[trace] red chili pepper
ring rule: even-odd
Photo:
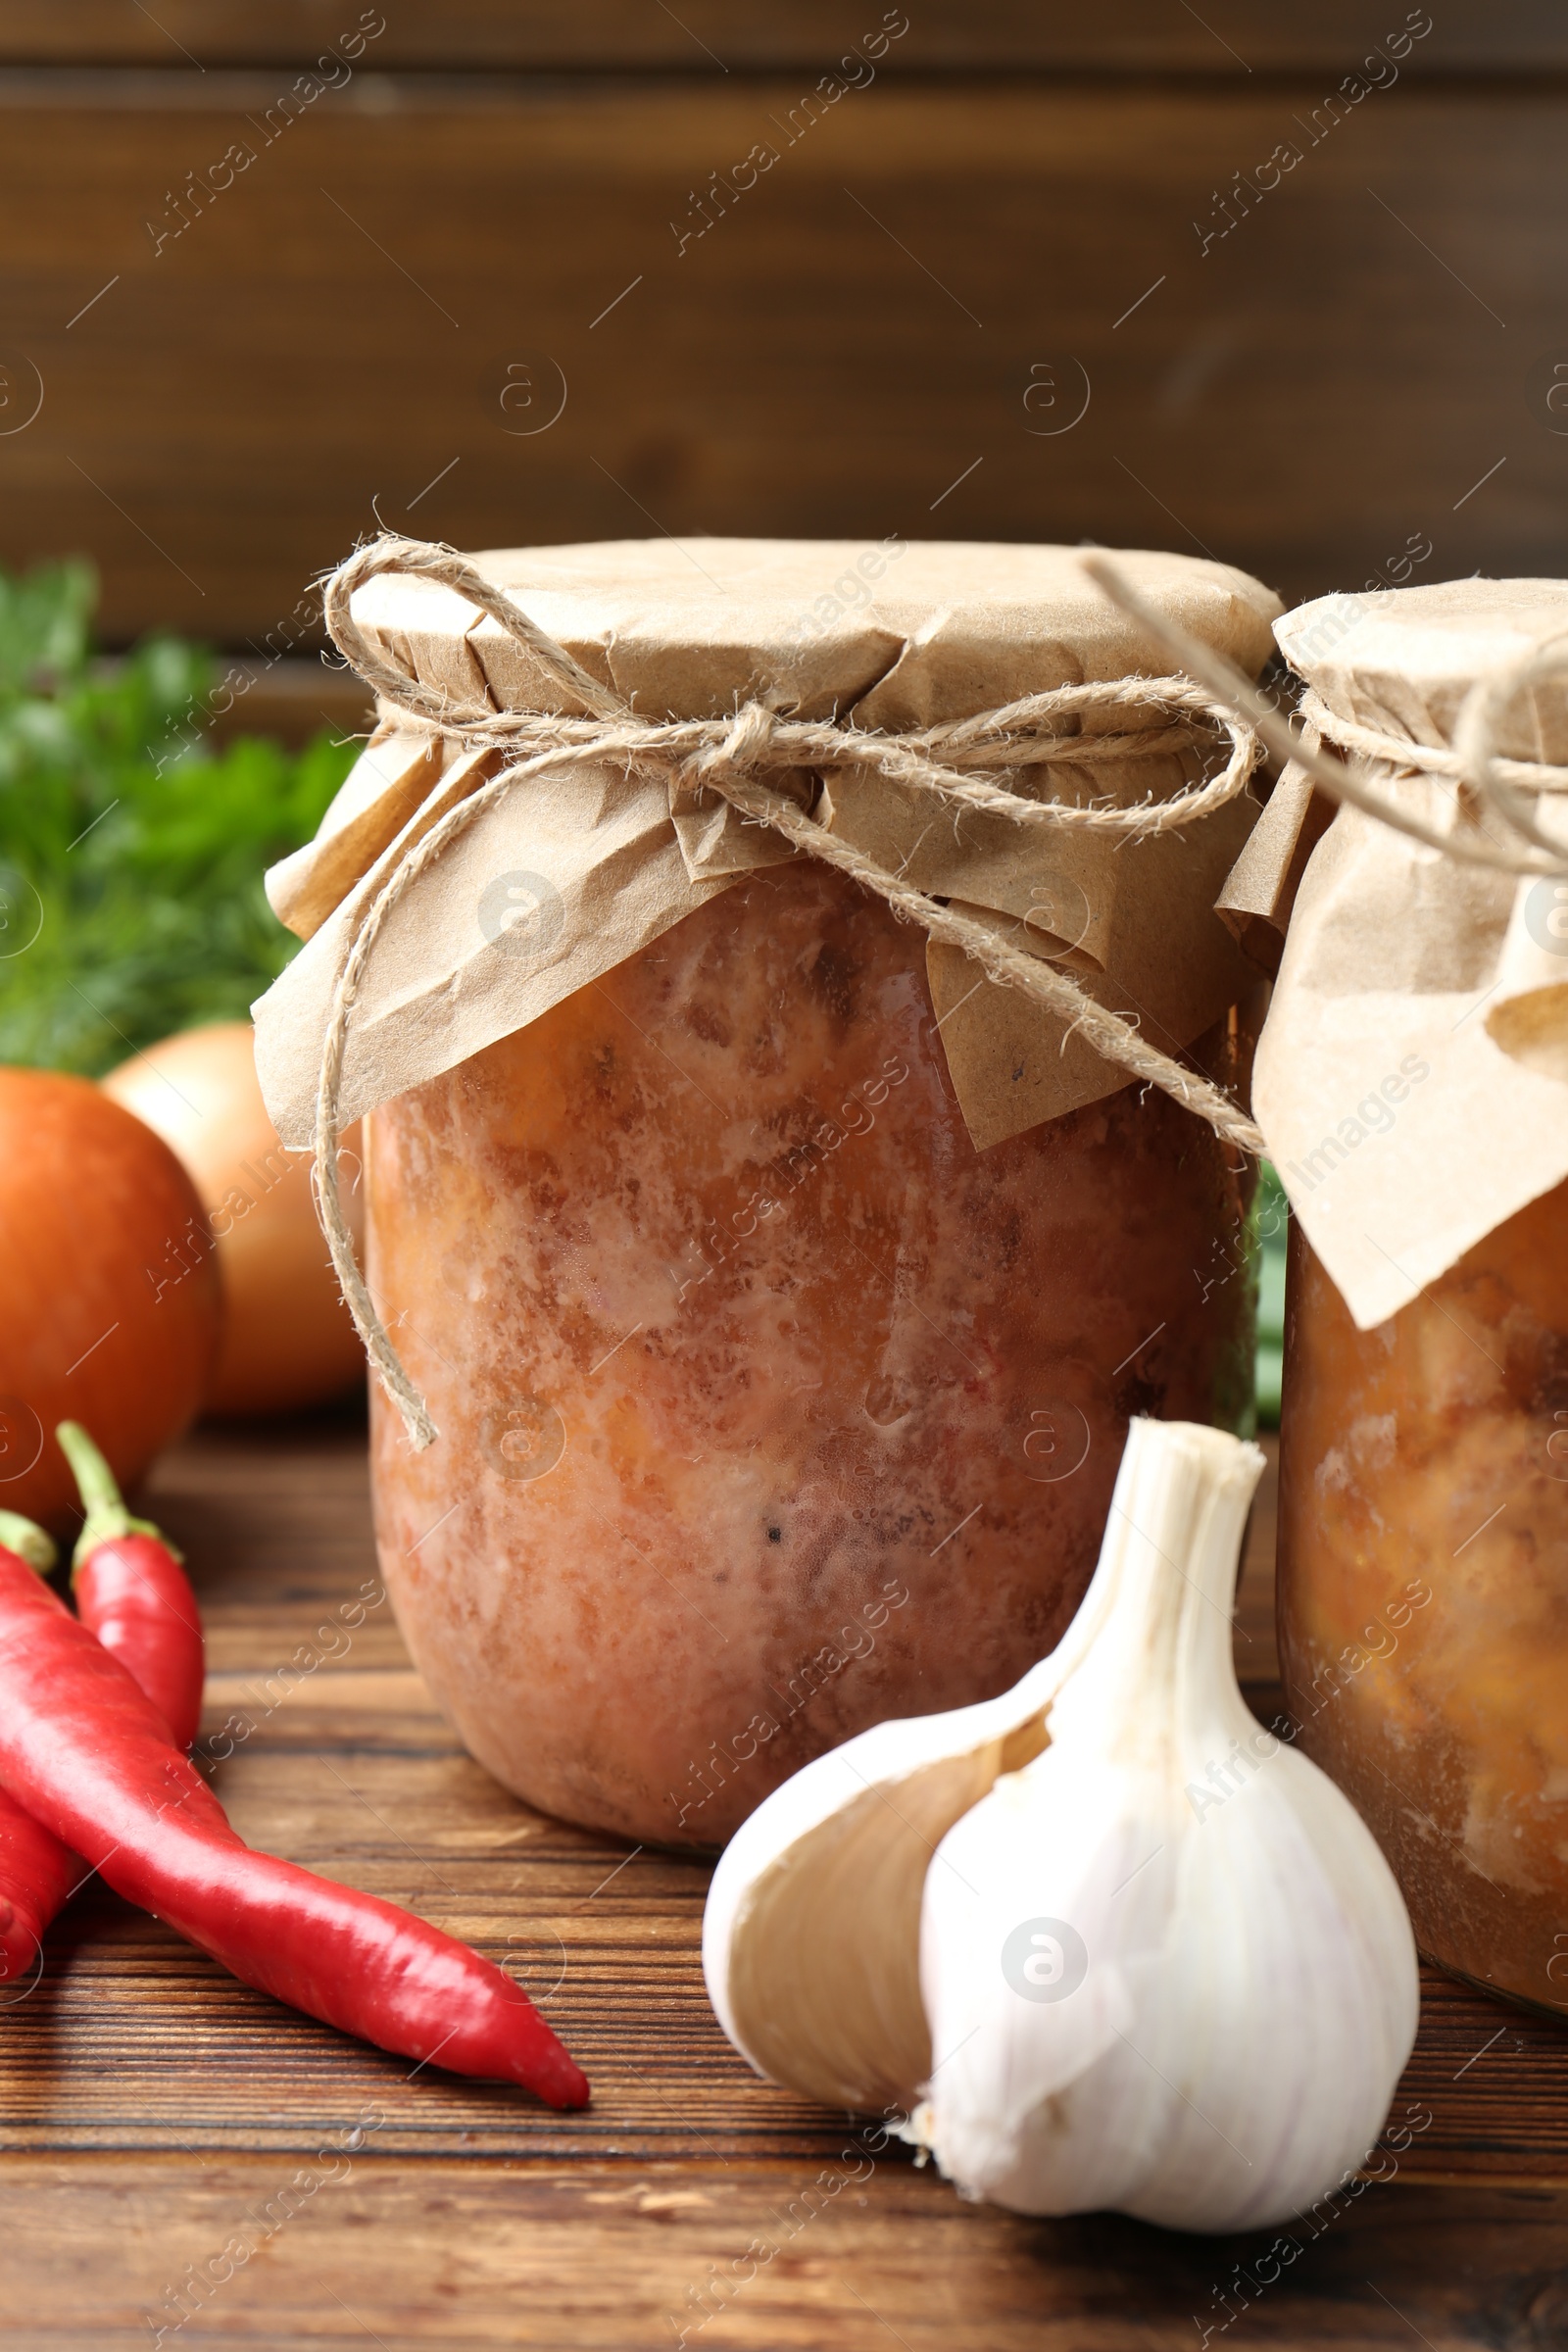
[[[151,1523],[132,1518],[122,1500],[107,1462],[78,1425],[65,1422],[56,1433],[77,1479],[88,1516],[74,1554],[74,1585],[81,1620],[101,1642],[120,1657],[168,1721],[177,1744],[188,1748],[199,1726],[205,1664],[199,1610],[177,1555]],[[11,1984],[35,1967],[43,1934],[89,1868],[12,1799],[0,1791],[0,1983]],[[14,1514],[0,1514],[10,1531],[0,1537],[45,1573],[54,1565],[54,1545],[47,1537]]]
[[[33,1971],[40,1958],[43,1933],[80,1883],[90,1875],[85,1864],[10,1797],[0,1791],[0,1984],[8,1985]]]
[[[40,1954],[43,1932],[79,1882],[88,1875],[85,1864],[0,1788],[0,1983],[9,1984],[32,1969]],[[47,1574],[55,1564],[56,1546],[43,1531],[15,1513],[0,1510],[0,1543],[40,1573]]]
[[[66,1421],[55,1432],[76,1481],[86,1517],[74,1549],[72,1583],[79,1619],[125,1667],[165,1718],[177,1748],[188,1750],[199,1729],[205,1671],[204,1643],[198,1604],[177,1553],[153,1522],[129,1514],[105,1458],[80,1425]]]
[[[244,1846],[201,1776],[172,1743],[162,1717],[125,1669],[70,1613],[15,1548],[0,1548],[0,1786],[60,1839],[82,1854],[117,1891],[162,1918],[250,1984],[382,2047],[464,2074],[517,2082],[560,2109],[582,2106],[590,2095],[587,2082],[519,1987],[491,1963],[424,1922],[388,1904]]]

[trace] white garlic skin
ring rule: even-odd
[[[1240,1697],[1230,1657],[1229,1621],[1241,1531],[1256,1471],[1255,1449],[1188,1426],[1134,1423],[1113,1507],[1123,1525],[1119,1558],[1106,1535],[1112,1610],[1085,1660],[1054,1696],[1046,1752],[1002,1780],[943,1838],[924,1883],[919,1984],[933,2040],[933,2074],[912,2131],[961,2190],[1036,2216],[1112,2208],[1166,2227],[1218,2232],[1282,2222],[1342,2181],[1373,2145],[1413,2040],[1419,2005],[1415,1946],[1401,1897],[1376,1843],[1345,1796],[1304,1757],[1261,1731]],[[1190,1539],[1167,1511],[1154,1526],[1156,1483],[1174,1446],[1191,1452]],[[1216,1446],[1233,1448],[1237,1474],[1215,1482]],[[1208,1768],[1230,1758],[1231,1794],[1217,1795]]]

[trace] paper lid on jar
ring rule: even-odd
[[[726,713],[752,694],[775,693],[805,717],[852,712],[859,725],[896,731],[965,716],[1054,685],[1164,672],[1165,657],[1085,575],[1074,549],[1054,546],[908,541],[893,534],[875,541],[793,541],[711,538],[636,540],[482,552],[470,559],[480,572],[506,590],[595,677],[628,695],[646,714],[701,718]],[[421,677],[466,693],[481,683],[503,706],[553,709],[563,698],[497,621],[448,588],[408,574],[382,574],[354,592],[355,619],[402,647]],[[1273,652],[1270,626],[1281,601],[1239,568],[1158,551],[1118,554],[1146,597],[1253,676]]]
[[[660,540],[486,552],[468,560],[588,674],[646,719],[715,721],[754,702],[796,718],[900,734],[989,711],[1043,690],[1163,675],[1162,652],[1098,591],[1070,548],[917,542]],[[707,899],[796,852],[725,802],[624,761],[574,762],[484,807],[380,923],[344,1057],[344,1121],[450,1068],[615,967]],[[1179,830],[1136,834],[1026,827],[996,811],[946,808],[889,778],[823,766],[816,814],[845,841],[1062,968],[1171,1054],[1210,1028],[1255,978],[1215,903],[1258,811],[1246,795]],[[259,1067],[271,1115],[287,1143],[310,1140],[331,997],[368,906],[419,838],[502,765],[498,755],[416,732],[385,703],[378,731],[311,843],[268,877],[272,906],[309,944],[257,1007]],[[1032,1000],[982,979],[961,949],[931,942],[926,963],[954,1084],[978,1148],[1122,1088],[1131,1079]],[[368,578],[352,593],[352,619],[389,664],[456,705],[579,716],[589,706],[495,618],[450,586],[400,571]],[[1125,740],[1126,755],[1009,770],[1010,788],[1124,806],[1174,797],[1213,765],[1213,736],[1129,697],[1084,710],[1069,726]],[[1143,594],[1252,675],[1269,658],[1278,598],[1234,566],[1173,554],[1118,556]],[[509,901],[504,938],[493,917],[504,885]]]
[[[1568,628],[1568,581],[1545,579],[1495,580],[1469,578],[1396,590],[1327,596],[1294,609],[1276,623],[1275,636],[1288,662],[1333,712],[1429,747],[1448,746],[1463,702],[1473,685]],[[1498,731],[1495,748],[1509,758],[1554,761],[1568,760],[1568,670],[1517,697]]]
[[[1383,1322],[1515,1212],[1568,1178],[1568,880],[1467,863],[1354,809],[1342,806],[1301,866],[1277,984],[1254,1068],[1254,1106],[1296,1214],[1361,1329]],[[1471,689],[1539,654],[1547,659],[1498,712],[1494,751],[1541,772],[1521,780],[1536,823],[1568,845],[1568,581],[1468,579],[1396,591],[1319,599],[1285,615],[1275,630],[1282,650],[1312,691],[1302,710],[1318,739],[1362,760],[1382,796],[1444,835],[1465,823],[1452,743]],[[1286,876],[1313,797],[1303,771],[1289,768],[1248,851],[1250,864]],[[1484,810],[1487,835],[1522,851],[1522,839]]]

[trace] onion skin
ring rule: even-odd
[[[0,1068],[0,1506],[63,1527],[75,1503],[75,1484],[52,1432],[63,1418],[87,1425],[122,1487],[132,1485],[158,1451],[188,1425],[200,1405],[219,1342],[222,1293],[202,1204],[178,1158],[147,1127],[86,1080],[31,1069]]]
[[[255,1071],[253,1031],[247,1022],[211,1024],[171,1038],[122,1065],[102,1082],[103,1090],[154,1130],[182,1161],[202,1200],[216,1242],[225,1299],[224,1331],[202,1407],[207,1412],[230,1417],[296,1410],[336,1396],[365,1375],[363,1350],[340,1293],[315,1208],[309,1154],[285,1152],[268,1115]],[[344,1204],[358,1245],[361,1214],[356,1129],[344,1136],[340,1169]]]

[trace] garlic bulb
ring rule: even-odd
[[[885,1725],[819,1760],[774,1793],[734,1838],[715,1874],[704,1935],[708,1984],[725,2031],[760,2072],[832,2103],[879,2109],[917,2102],[909,2130],[964,2191],[1040,2215],[1112,2207],[1170,2226],[1222,2231],[1278,2221],[1342,2180],[1375,2139],[1414,2035],[1418,1999],[1414,1942],[1393,1876],[1349,1802],[1305,1759],[1260,1729],[1243,1702],[1231,1663],[1230,1621],[1240,1542],[1262,1455],[1208,1428],[1143,1421],[1132,1423],[1097,1575],[1060,1647],[1005,1697],[948,1715]]]

